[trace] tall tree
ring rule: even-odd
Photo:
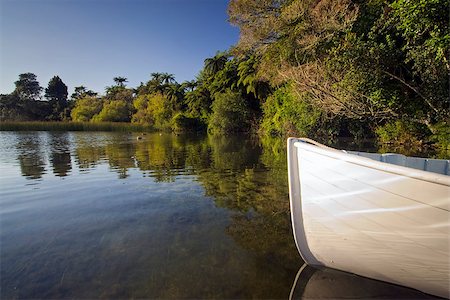
[[[22,100],[38,100],[43,89],[40,85],[35,74],[31,73],[24,73],[19,75],[19,80],[14,83],[16,87],[14,93],[18,95]]]
[[[71,100],[77,100],[83,98],[87,96],[91,97],[95,97],[99,94],[91,90],[86,90],[88,89],[84,86],[79,86],[74,88],[74,93],[72,93],[71,98]]]
[[[45,96],[49,101],[52,108],[52,114],[48,117],[52,120],[63,120],[69,114],[64,112],[68,105],[67,101],[68,93],[68,88],[60,78],[59,76],[55,76],[49,81],[48,86],[45,90]]]
[[[50,101],[55,101],[63,105],[67,104],[68,90],[68,88],[60,78],[59,76],[55,76],[49,81],[48,86],[45,90],[45,97]]]
[[[205,67],[205,69],[208,73],[213,75],[224,68],[226,63],[228,59],[225,53],[217,53],[214,57],[205,59],[204,61]]]
[[[162,82],[165,84],[170,84],[175,83],[175,79],[174,74],[164,73],[162,73],[161,78],[162,78]]]
[[[191,92],[196,88],[198,84],[197,81],[193,80],[189,81],[186,81],[181,84],[182,88],[186,91],[190,91]]]
[[[164,83],[163,82],[163,79],[164,73],[154,72],[152,73],[151,74],[151,81],[155,81],[159,83],[160,84]]]
[[[118,77],[114,77],[113,79],[117,86],[122,87],[126,86],[125,85],[125,82],[128,82],[127,78],[123,77],[119,77],[121,76]]]

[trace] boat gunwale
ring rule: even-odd
[[[397,165],[378,161],[365,157],[349,153],[326,146],[321,147],[320,143],[310,144],[307,139],[291,138],[290,139],[296,148],[300,148],[304,150],[314,152],[318,154],[345,161],[350,163],[393,174],[407,177],[428,182],[446,186],[450,186],[450,176],[440,174],[407,167]]]
[[[323,264],[317,259],[309,248],[306,236],[305,229],[303,222],[303,215],[302,200],[300,184],[297,149],[293,144],[299,140],[296,138],[288,138],[287,143],[287,149],[288,177],[289,191],[290,205],[291,221],[293,230],[294,240],[300,255],[304,262],[309,265],[323,266]],[[290,151],[291,149],[296,151]]]

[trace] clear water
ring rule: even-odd
[[[294,244],[290,222],[285,148],[283,141],[260,141],[245,137],[178,136],[167,134],[149,134],[142,136],[132,133],[46,132],[0,132],[0,233],[1,299],[30,298],[75,298],[79,299],[116,298],[229,298],[287,299],[302,263]]]
[[[264,152],[258,142],[241,137],[226,137],[220,138],[150,134],[138,140],[136,134],[106,133],[0,132],[1,298],[283,298],[287,298],[296,273],[302,263],[295,247],[291,232],[285,166],[284,162],[273,160],[270,154]]]

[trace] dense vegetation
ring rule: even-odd
[[[447,147],[450,139],[449,113],[450,109],[449,84],[450,65],[449,0],[388,1],[378,0],[230,0],[228,10],[231,23],[239,27],[241,33],[239,43],[227,51],[206,59],[204,66],[195,80],[177,83],[173,75],[165,73],[152,73],[148,81],[135,88],[128,88],[124,77],[114,77],[115,84],[107,88],[102,96],[80,85],[69,99],[66,86],[58,76],[51,79],[45,91],[45,102],[41,98],[42,89],[32,73],[20,74],[14,93],[0,96],[0,120],[27,121],[129,122],[150,126],[155,129],[179,131],[206,130],[216,133],[254,131],[273,136],[300,135],[328,138],[339,136],[365,137],[376,136],[383,141],[390,141],[423,143],[434,140]]]

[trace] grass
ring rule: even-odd
[[[0,122],[0,131],[110,131],[131,132],[154,131],[154,129],[148,125],[144,125],[128,123],[106,122],[93,123],[91,122],[54,122],[32,121],[27,122]]]

